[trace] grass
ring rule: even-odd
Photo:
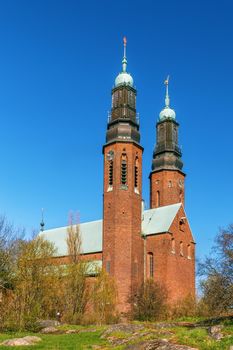
[[[203,327],[190,328],[184,326],[168,327],[160,329],[154,327],[156,323],[144,323],[146,329],[138,331],[138,337],[132,341],[128,340],[127,344],[132,343],[138,342],[143,340],[165,338],[174,343],[182,345],[187,345],[202,350],[229,350],[230,346],[233,345],[233,321],[229,322],[223,322],[224,326],[222,333],[224,334],[224,338],[219,341],[215,341],[208,335],[207,328]],[[42,340],[41,342],[33,346],[19,347],[16,349],[55,350],[84,350],[93,349],[93,346],[99,346],[103,349],[125,350],[126,344],[115,346],[106,339],[101,339],[101,335],[106,327],[102,327],[88,326],[84,327],[78,326],[69,326],[65,325],[60,327],[60,329],[65,330],[73,329],[80,330],[84,329],[86,331],[75,334],[61,334],[57,335],[53,334],[49,335],[37,334],[30,334],[39,336]],[[22,337],[30,333],[2,333],[0,336],[0,343],[6,339]],[[114,331],[108,336],[118,339],[127,339],[131,337],[131,334],[121,331]],[[0,349],[12,349],[12,347],[0,346]],[[142,336],[142,333],[144,333],[150,332],[146,336]],[[187,319],[183,319],[182,321],[187,321]]]
[[[173,329],[175,333],[171,340],[179,344],[192,346],[197,348],[200,350],[229,350],[231,344],[233,346],[233,326],[230,327],[224,328],[223,332],[225,336],[222,340],[218,341],[213,340],[212,338],[208,336],[207,329],[203,328],[197,328],[191,329],[183,327],[177,327]]]
[[[53,335],[31,334],[29,335],[34,335],[39,336],[42,340],[41,342],[31,346],[17,346],[16,349],[41,350],[71,350],[92,349],[92,345],[103,345],[107,342],[99,338],[102,332],[100,330],[96,332],[88,332],[77,334],[65,334]],[[5,334],[0,334],[0,343],[6,339],[22,337],[30,334],[28,333],[9,333]],[[12,349],[12,347],[6,346],[0,346],[0,349]]]

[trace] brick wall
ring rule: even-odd
[[[118,291],[118,301],[119,299],[118,311],[124,313],[130,311],[130,307],[129,298],[143,278],[143,242],[141,238],[141,191],[142,163],[142,149],[138,146],[132,143],[115,143],[105,147],[104,152],[104,202],[103,225],[103,266],[115,279]],[[111,190],[109,190],[108,173],[108,166],[107,155],[109,151],[114,151],[113,174],[113,185]],[[122,186],[121,181],[121,157],[123,152],[127,155],[127,187]],[[135,193],[134,179],[135,171],[134,166],[136,157],[138,157],[138,188]]]
[[[184,206],[184,182],[185,176],[182,172],[171,170],[163,170],[159,171],[150,173],[150,207],[155,208],[159,206],[163,206],[177,203],[182,202]],[[160,199],[158,204],[158,192]]]
[[[173,303],[184,298],[189,295],[195,296],[195,246],[188,222],[185,219],[185,213],[183,207],[181,207],[176,216],[169,230],[169,233],[160,234],[147,237],[146,247],[147,253],[153,252],[154,258],[154,280],[158,282],[162,282],[166,287],[168,291],[169,302]],[[181,241],[183,245],[183,254],[180,250],[180,245]],[[185,221],[182,225],[180,221]],[[148,271],[149,266],[147,266]],[[174,242],[172,243],[173,238]]]

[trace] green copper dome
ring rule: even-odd
[[[129,73],[125,72],[120,72],[122,73],[119,73],[115,80],[115,85],[116,87],[120,85],[125,85],[123,84],[129,85],[133,87],[133,79],[131,75]]]
[[[169,76],[168,76],[164,83],[166,86],[165,106],[165,108],[160,112],[159,117],[160,121],[167,119],[171,119],[175,120],[176,118],[176,114],[174,110],[170,108],[170,100],[168,92]]]
[[[167,106],[160,112],[159,117],[159,118],[161,121],[165,119],[174,119],[174,120],[176,119],[176,115],[175,111],[168,106]]]

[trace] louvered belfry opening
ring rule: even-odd
[[[121,161],[121,184],[125,186],[127,185],[127,158],[126,154],[122,154]]]

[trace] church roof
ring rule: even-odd
[[[102,220],[98,220],[80,224],[80,229],[82,240],[82,253],[85,254],[89,253],[102,252]],[[68,254],[67,249],[66,239],[67,235],[67,226],[61,227],[47,230],[40,232],[40,236],[53,243],[57,249],[57,256],[65,256]]]
[[[142,221],[142,233],[145,235],[149,235],[167,232],[169,229],[176,215],[182,204],[180,203],[176,203],[176,204],[165,206],[160,207],[153,209],[145,210],[143,214]]]
[[[170,205],[144,211],[142,217],[142,234],[147,235],[151,235],[156,234],[163,233],[168,231],[176,215],[182,204],[178,203],[176,204]],[[80,230],[82,238],[82,253],[85,254],[98,252],[102,252],[102,220],[98,220],[80,224]],[[57,249],[57,256],[65,256],[68,254],[67,249],[66,239],[67,235],[67,227],[61,227],[59,228],[51,229],[40,232],[40,236],[53,243]]]

